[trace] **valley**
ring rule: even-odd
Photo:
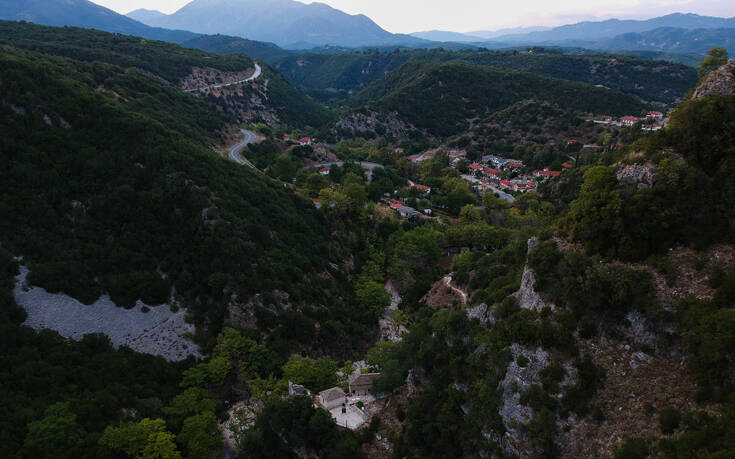
[[[645,21],[612,21],[464,37],[433,31],[416,37],[388,32],[363,15],[349,15],[326,5],[277,0],[268,8],[252,0],[196,0],[171,15],[141,9],[124,16],[81,0],[42,11],[30,0],[23,9],[1,5],[0,56],[0,340],[0,450],[8,458],[260,458],[579,457],[632,458],[729,457],[735,450],[735,179],[735,64],[723,47],[698,48],[697,68],[658,59],[618,53],[611,47],[575,52],[576,40],[617,40],[624,31],[632,43],[659,27],[698,25],[696,36],[725,43],[728,20],[678,15]],[[15,22],[18,17],[41,19],[56,11],[63,23],[77,10],[79,24]],[[539,43],[493,50],[482,44],[531,40]],[[451,46],[427,45],[431,36],[457,39]],[[670,52],[669,44],[638,51]],[[304,28],[318,30],[304,42]]]

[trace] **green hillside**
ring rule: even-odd
[[[281,48],[274,44],[245,39],[244,38],[221,35],[203,35],[180,44],[187,48],[195,48],[214,53],[227,54],[240,53],[254,58],[263,59],[268,61],[275,58],[289,55],[293,52]]]
[[[216,54],[163,42],[87,29],[67,27],[61,28],[14,22],[0,21],[0,43],[44,53],[90,62],[104,62],[127,68],[133,68],[148,72],[174,85],[178,85],[182,80],[191,74],[194,67],[215,69],[224,72],[236,72],[254,68],[253,59],[241,54]],[[308,125],[318,127],[328,124],[334,117],[331,113],[285,80],[277,73],[264,66],[264,76],[269,82],[266,88],[247,88],[244,95],[231,94],[227,97],[221,97],[217,105],[238,117],[242,113],[232,107],[245,105],[246,111],[255,112],[265,111],[274,113],[279,121],[301,127]],[[255,93],[263,103],[254,107],[251,100]]]
[[[441,62],[460,61],[502,69],[526,72],[538,75],[604,86],[637,96],[643,99],[670,103],[683,96],[688,89],[696,83],[696,70],[685,65],[626,56],[606,55],[572,55],[539,48],[533,52],[480,50],[476,51],[415,50],[381,53],[368,51],[364,52],[326,55],[322,54],[294,55],[271,59],[271,63],[290,81],[300,86],[311,89],[322,89],[331,88],[354,91],[362,89],[386,74],[408,62],[419,61]]]
[[[354,104],[364,104],[381,111],[398,113],[401,118],[428,132],[443,136],[452,135],[467,129],[469,119],[481,118],[525,99],[534,99],[550,102],[571,110],[593,113],[608,113],[613,115],[638,114],[646,107],[638,98],[617,91],[524,73],[503,71],[490,67],[453,62],[449,63],[409,63],[376,82],[356,96]]]
[[[330,226],[312,205],[258,174],[221,159],[209,149],[213,133],[230,119],[212,107],[147,75],[106,64],[72,61],[2,46],[0,54],[0,81],[7,82],[0,87],[2,161],[0,206],[6,216],[1,222],[2,244],[12,253],[25,256],[33,272],[32,281],[53,291],[61,290],[85,302],[93,302],[103,291],[110,292],[114,300],[129,306],[138,297],[155,304],[166,301],[172,285],[200,327],[202,342],[218,331],[227,314],[225,297],[236,294],[246,300],[250,295],[278,290],[291,293],[291,303],[334,305],[327,292],[336,291],[331,277],[316,276],[332,261],[339,261],[338,249],[329,238]],[[340,335],[333,330],[323,342],[332,343]]]

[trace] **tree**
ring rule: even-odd
[[[120,451],[132,456],[143,459],[180,459],[181,457],[173,441],[174,436],[166,430],[165,421],[161,419],[153,419],[146,418],[137,423],[121,423],[119,427],[108,426],[99,440],[99,444],[115,451]]]
[[[472,204],[467,204],[462,207],[459,214],[460,223],[465,224],[476,224],[480,222],[483,218],[482,211],[476,207]]]
[[[376,317],[380,317],[390,304],[391,299],[390,295],[382,284],[368,280],[364,280],[356,285],[356,294],[358,302],[363,309],[369,312]]]
[[[318,392],[334,386],[337,382],[336,372],[338,368],[336,362],[326,357],[322,357],[317,360],[295,354],[282,366],[284,380],[291,381],[297,384],[303,385],[313,392]]]
[[[197,387],[191,387],[175,397],[168,406],[163,408],[164,413],[172,424],[175,429],[180,428],[185,418],[194,414],[206,411],[214,411],[220,402],[211,394],[205,390]]]
[[[699,73],[699,77],[702,78],[712,71],[716,70],[723,65],[727,63],[728,59],[728,54],[726,49],[722,47],[714,47],[707,52],[707,56],[700,64]]]
[[[203,459],[218,458],[222,456],[222,435],[219,429],[217,419],[213,412],[209,411],[205,411],[197,415],[189,417],[184,421],[182,430],[177,437],[178,443],[181,444],[186,453],[186,457],[192,459]]]
[[[28,431],[23,448],[24,453],[31,457],[53,457],[72,458],[77,457],[84,442],[86,435],[85,429],[76,422],[77,416],[71,412],[69,402],[57,403],[48,407],[45,411],[43,419],[28,424]]]

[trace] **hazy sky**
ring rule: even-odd
[[[351,14],[364,13],[387,30],[396,33],[407,33],[435,29],[465,32],[476,30],[491,30],[507,27],[539,25],[553,26],[585,20],[607,19],[611,17],[644,19],[674,12],[688,12],[712,16],[735,17],[735,0],[320,0],[322,2]],[[123,14],[138,8],[156,9],[166,13],[174,12],[191,0],[91,0]]]

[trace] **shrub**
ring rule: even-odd
[[[649,450],[644,438],[639,437],[637,438],[630,439],[623,444],[615,448],[613,453],[615,459],[643,459],[649,456]]]
[[[681,413],[675,408],[671,407],[667,407],[660,411],[659,420],[660,426],[662,433],[669,435],[673,433],[679,426],[681,422]]]

